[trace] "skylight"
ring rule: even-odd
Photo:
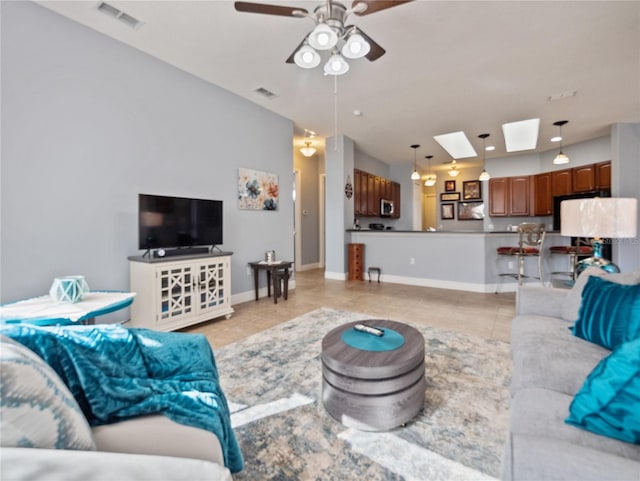
[[[478,155],[466,136],[462,131],[450,133],[434,136],[434,139],[455,159],[460,159],[472,157],[476,157]]]
[[[505,140],[506,152],[515,152],[535,149],[537,145],[540,119],[532,119],[508,123],[502,125],[503,132]]]

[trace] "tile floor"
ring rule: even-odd
[[[324,278],[323,269],[296,272],[296,290],[290,290],[287,302],[281,299],[276,305],[270,297],[234,305],[235,312],[229,320],[223,318],[187,328],[184,332],[205,334],[214,348],[229,344],[321,307],[325,307],[365,313],[374,318],[382,318],[432,326],[465,333],[474,336],[510,341],[510,324],[515,312],[515,293],[486,294],[385,283],[329,280]]]

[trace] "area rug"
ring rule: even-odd
[[[343,426],[326,412],[321,402],[321,340],[327,332],[344,323],[372,318],[365,314],[322,308],[215,351],[222,386],[231,405],[234,428],[245,459],[245,470],[233,476],[235,480],[321,480],[325,481],[364,480],[462,480],[499,478],[503,446],[507,435],[510,374],[510,351],[507,343],[468,336],[440,329],[414,325],[425,337],[426,398],[423,410],[406,425],[383,433],[365,433]]]

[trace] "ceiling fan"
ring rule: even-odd
[[[385,50],[359,28],[353,25],[345,25],[345,21],[350,14],[362,16],[407,3],[413,0],[354,0],[350,8],[333,0],[327,0],[317,6],[312,13],[303,8],[238,1],[234,3],[235,9],[240,12],[254,13],[301,18],[310,18],[315,22],[316,26],[302,41],[291,55],[287,58],[286,63],[293,63],[303,68],[314,68],[320,63],[321,57],[318,51],[331,51],[331,55],[324,67],[325,73],[331,75],[340,75],[348,72],[349,66],[344,57],[352,59],[364,57],[373,62],[385,54]]]

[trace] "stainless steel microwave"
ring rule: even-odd
[[[382,199],[381,198],[380,213],[381,217],[389,217],[393,215],[394,213],[394,204],[392,200]]]

